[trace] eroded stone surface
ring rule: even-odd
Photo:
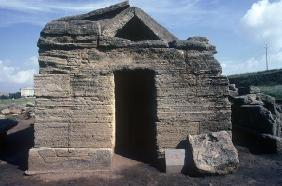
[[[212,174],[227,174],[233,172],[237,168],[239,164],[238,153],[237,149],[233,145],[231,138],[228,132],[224,131],[219,131],[221,132],[216,132],[204,134],[196,135],[188,135],[188,141],[191,147],[193,156],[193,160],[196,167],[197,171],[201,173]]]

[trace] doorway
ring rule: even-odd
[[[155,78],[155,73],[151,70],[136,70],[123,70],[114,72],[115,84],[116,118],[116,136],[115,153],[119,154],[125,157],[139,161],[152,164],[156,161],[157,156],[156,133],[156,101]]]

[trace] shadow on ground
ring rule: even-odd
[[[28,153],[29,149],[33,147],[34,136],[33,119],[28,119],[30,120],[23,120],[19,122],[17,126],[9,131],[6,139],[4,142],[3,146],[0,150],[0,161],[4,161],[10,164],[17,166],[17,168],[23,171],[27,169],[27,163]]]
[[[193,177],[182,175],[168,175],[160,172],[156,169],[146,164],[124,158],[120,156],[115,156],[113,164],[113,170],[105,172],[83,173],[78,172],[73,174],[47,174],[32,176],[25,176],[24,171],[27,167],[27,159],[28,151],[33,145],[33,130],[32,121],[27,121],[29,122],[19,124],[16,128],[11,131],[8,137],[5,149],[1,149],[0,154],[0,185],[19,185],[23,186],[42,185],[79,185],[118,185],[116,186],[125,185],[182,185],[282,185],[282,155],[272,154],[257,155],[250,153],[248,149],[243,147],[237,146],[239,151],[240,165],[239,169],[233,174],[222,176]],[[184,143],[179,145],[179,147],[188,144]]]

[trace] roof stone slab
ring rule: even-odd
[[[61,19],[49,22],[42,31],[38,44],[41,50],[50,48],[59,49],[93,48],[143,48],[174,48],[184,50],[205,51],[211,53],[216,53],[215,47],[209,43],[208,39],[201,37],[194,37],[187,40],[179,40],[166,29],[159,24],[141,9],[136,7],[130,7],[128,1],[106,8],[101,9],[77,16],[63,18]]]
[[[55,21],[57,20],[53,21],[52,21],[45,26],[41,33],[41,35],[100,35],[100,33],[101,31],[99,22],[95,21],[83,20],[60,21]]]
[[[47,24],[41,33],[41,35],[91,35],[111,37],[116,37],[117,34],[128,22],[134,18],[138,18],[138,21],[149,31],[155,35],[155,40],[162,40],[168,42],[178,39],[166,29],[159,24],[152,18],[142,10],[139,8],[131,7],[127,1],[121,3],[105,8],[100,9],[81,15],[62,18],[51,22]],[[150,38],[147,40],[151,40]]]
[[[126,9],[112,19],[110,20],[106,20],[102,22],[101,23],[102,31],[102,35],[105,36],[111,37],[115,37],[115,36],[119,30],[123,28],[126,24],[127,23],[135,16],[135,13],[134,8],[130,7]]]
[[[113,5],[108,7],[95,10],[85,14],[74,16],[63,17],[63,18],[57,20],[63,21],[76,20],[93,20],[108,19],[115,16],[116,15],[125,9],[129,7],[130,7],[129,2],[130,1],[125,1],[118,4]]]
[[[152,18],[141,9],[136,7],[129,7],[123,11],[104,25],[102,27],[102,35],[110,37],[115,37],[115,36],[119,30],[123,28],[133,17],[137,17],[142,23],[154,33],[159,40],[167,41],[167,42],[175,40],[177,40],[177,38],[166,29],[159,24]]]

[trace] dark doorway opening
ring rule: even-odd
[[[122,70],[114,73],[115,79],[115,89],[116,111],[116,135],[115,152],[128,158],[133,159],[147,163],[154,164],[157,158],[156,131],[155,118],[156,120],[156,104],[155,75],[154,71],[148,70]]]

